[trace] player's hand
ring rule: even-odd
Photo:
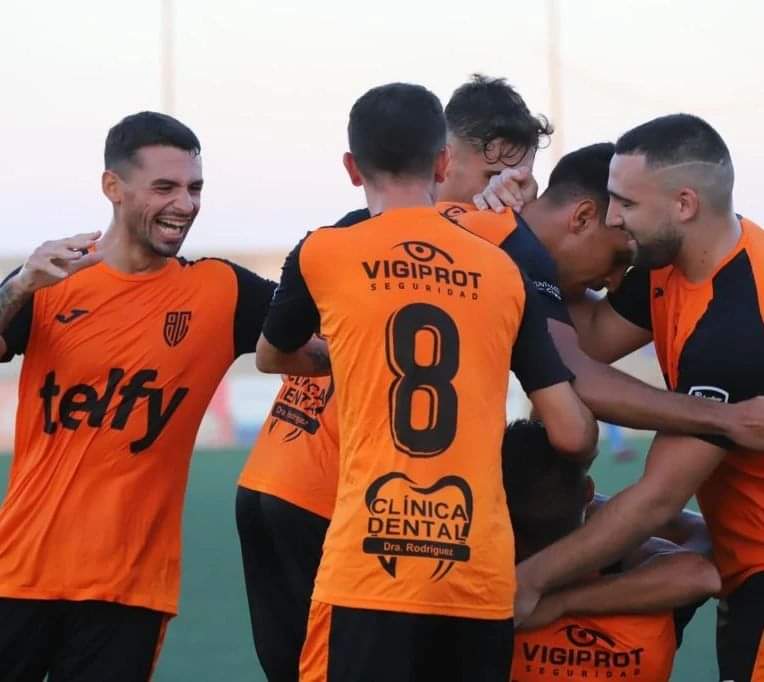
[[[564,606],[564,602],[559,593],[555,593],[541,597],[531,614],[521,621],[521,625],[517,627],[521,630],[530,630],[543,627],[557,620],[565,615],[566,611]],[[517,615],[515,614],[515,623],[517,623]]]
[[[764,396],[760,396],[738,403],[731,404],[727,407],[733,416],[728,426],[726,435],[738,445],[744,448],[759,451],[764,450]]]
[[[504,212],[508,207],[519,213],[525,204],[529,203],[536,199],[538,191],[538,185],[530,170],[526,167],[506,168],[499,174],[493,176],[482,193],[473,196],[473,202],[479,210],[492,210],[498,213]]]
[[[515,597],[514,612],[514,620],[515,626],[520,626],[535,610],[542,596],[541,592],[533,585],[527,570],[527,562],[523,562],[517,566],[517,589]]]
[[[17,287],[25,293],[30,294],[37,290],[54,284],[85,268],[89,267],[101,261],[104,255],[100,252],[93,250],[88,252],[102,233],[96,232],[79,234],[69,238],[45,242],[32,253],[14,279]]]

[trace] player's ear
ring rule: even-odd
[[[598,223],[598,213],[596,203],[590,199],[583,199],[576,204],[571,215],[569,222],[569,230],[576,234],[582,233],[588,229],[594,226]]]
[[[102,191],[112,204],[119,204],[122,202],[123,198],[121,179],[117,173],[107,169],[102,173]]]
[[[346,152],[343,156],[343,164],[350,178],[352,184],[357,187],[363,184],[362,178],[352,153]]]
[[[450,146],[446,145],[437,155],[434,171],[434,176],[436,183],[443,183],[446,178],[451,161],[452,155]]]
[[[697,193],[693,188],[686,187],[680,189],[676,198],[676,206],[679,222],[687,222],[694,219],[697,215],[699,208],[699,198]]]

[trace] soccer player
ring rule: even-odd
[[[577,319],[585,348],[596,357],[616,358],[653,340],[669,389],[719,403],[734,403],[764,393],[764,331],[761,284],[764,277],[764,232],[750,221],[735,214],[732,204],[733,165],[725,142],[709,124],[693,115],[677,114],[654,119],[622,135],[610,168],[608,224],[631,235],[637,247],[637,265],[629,272],[621,289]],[[696,491],[713,540],[713,557],[723,581],[718,644],[721,680],[757,680],[764,672],[761,643],[764,626],[764,470],[760,451],[745,450],[722,438],[659,433],[653,442],[642,478],[606,504],[586,526],[521,564],[524,590],[518,602],[524,614],[531,610],[538,596],[564,581],[586,574],[614,560],[677,512]]]
[[[510,361],[548,427],[552,441],[572,457],[589,452],[597,430],[593,418],[569,386],[570,375],[559,360],[518,268],[498,248],[443,219],[432,204],[448,162],[443,111],[437,98],[419,85],[392,84],[367,91],[351,108],[345,164],[353,184],[364,186],[369,208],[376,217],[347,228],[321,229],[309,234],[288,257],[258,347],[258,367],[264,371],[307,375],[329,371],[301,348],[319,326],[328,340],[340,425],[340,467],[337,500],[324,547],[301,662],[300,680],[367,681],[422,679],[506,681],[511,664],[513,575],[506,562],[514,553],[500,470],[500,449],[505,419],[506,387]]]
[[[100,241],[98,233],[44,243],[0,288],[0,320],[2,360],[23,353],[14,453],[8,492],[0,511],[0,679],[106,681],[147,681],[169,618],[176,613],[179,588],[181,512],[192,447],[202,416],[221,378],[238,354],[253,351],[275,285],[240,267],[219,259],[185,260],[176,256],[198,213],[203,182],[199,140],[189,128],[171,117],[144,111],[123,119],[107,133],[102,189],[113,206],[113,219]]]
[[[239,477],[236,499],[236,515],[254,644],[260,664],[270,682],[297,682],[300,654],[305,638],[311,598],[326,533],[335,503],[339,464],[339,438],[335,388],[331,376],[301,377],[292,375],[285,377]],[[341,220],[336,226],[347,226]]]
[[[668,682],[683,630],[698,606],[721,587],[718,572],[704,554],[710,552],[710,542],[701,516],[685,510],[672,524],[638,548],[629,551],[599,575],[548,595],[515,638],[512,682],[538,682],[561,679],[644,679],[653,682]],[[506,431],[503,444],[504,484],[511,502],[510,513],[516,540],[516,559],[523,560],[581,526],[594,496],[594,486],[585,462],[575,462],[558,454],[550,445],[542,425],[537,422],[515,422]],[[663,539],[667,531],[674,543]]]

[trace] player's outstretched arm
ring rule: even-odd
[[[642,563],[621,573],[602,576],[543,596],[535,610],[522,624],[523,630],[542,627],[565,615],[578,615],[647,614],[670,610],[704,601],[721,590],[721,580],[717,570],[709,560],[698,553],[687,551],[667,541],[647,542],[653,549]]]
[[[516,602],[516,620],[521,621],[534,610],[540,596],[553,589],[582,578],[622,557],[632,548],[643,542],[678,513],[704,480],[712,473],[725,455],[725,450],[693,437],[659,434],[652,444],[643,477],[636,483],[615,496],[597,512],[586,525],[518,565],[518,592]]]
[[[652,332],[629,321],[615,311],[606,297],[600,298],[590,292],[576,301],[568,301],[567,307],[577,331],[580,348],[590,357],[607,364],[611,363],[646,345],[652,341]]]
[[[573,327],[554,320],[549,320],[549,328],[562,359],[576,376],[574,388],[598,419],[631,428],[692,434],[727,435],[735,425],[736,418],[730,406],[688,395],[671,392],[655,388],[633,377],[588,356],[579,345],[576,331]],[[764,446],[764,440],[756,430],[746,435],[741,426],[738,430],[738,436],[748,440],[744,445],[751,447]]]
[[[256,355],[256,366],[260,371],[265,373],[286,374],[300,376],[325,376],[331,374],[331,367],[327,343],[323,339],[316,337],[311,338],[305,345],[292,352],[284,352],[269,342],[262,334],[257,344]]]
[[[626,560],[629,566],[635,566],[641,563],[654,554],[658,553],[661,548],[655,549],[654,542],[668,541],[669,546],[676,546],[682,550],[697,553],[707,557],[711,556],[712,544],[703,515],[686,508],[654,531],[651,539],[629,555]],[[587,507],[587,519],[592,516],[607,503],[610,497],[596,492],[593,500]]]
[[[52,285],[81,270],[102,260],[102,253],[95,251],[89,251],[100,236],[100,232],[78,234],[69,238],[45,242],[32,253],[18,272],[6,280],[0,289],[0,334],[5,329],[12,318],[36,290]]]

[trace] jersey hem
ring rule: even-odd
[[[139,595],[133,596],[126,596],[112,593],[81,589],[77,590],[51,591],[36,589],[28,589],[16,587],[8,588],[0,585],[0,596],[12,599],[30,599],[71,601],[75,602],[92,600],[110,602],[127,606],[144,608],[154,611],[165,613],[172,617],[177,615],[178,611],[176,603],[165,602]]]
[[[439,615],[484,620],[506,620],[512,618],[514,614],[513,607],[507,608],[488,607],[483,609],[472,607],[461,607],[450,604],[410,602],[399,602],[391,600],[361,599],[339,595],[329,597],[316,590],[312,598],[312,600],[340,607],[409,613],[424,615]]]
[[[252,478],[242,475],[237,482],[239,486],[255,492],[260,492],[277,497],[289,503],[325,519],[331,520],[333,509],[327,512],[327,507],[306,503],[304,496],[294,492],[287,487],[283,487],[266,482],[256,478]]]

